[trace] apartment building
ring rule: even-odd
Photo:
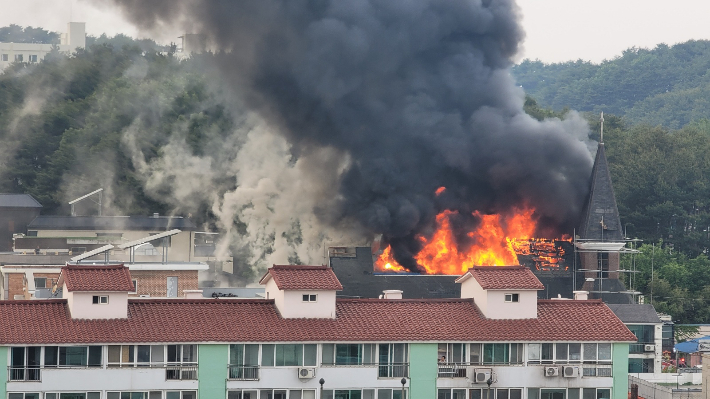
[[[39,63],[45,56],[56,48],[59,52],[70,54],[78,48],[85,49],[86,43],[85,22],[71,22],[67,24],[67,32],[61,34],[60,44],[56,45],[41,43],[0,43],[0,71],[4,70],[8,66],[15,62],[26,63]]]
[[[462,297],[446,299],[401,299],[401,291],[386,291],[381,299],[348,299],[335,296],[343,287],[329,266],[274,266],[260,279],[268,299],[144,299],[127,297],[133,288],[131,271],[123,265],[63,267],[59,280],[66,298],[41,301],[5,301],[0,303],[0,366],[8,369],[5,380],[0,378],[0,398],[17,399],[326,399],[484,399],[626,399],[629,344],[636,338],[603,302],[596,300],[537,300],[537,291],[543,287],[529,269],[522,267],[475,267],[457,279]]]

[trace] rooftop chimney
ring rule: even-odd
[[[573,291],[575,301],[576,300],[587,300],[589,292],[587,291]]]
[[[384,290],[383,293],[383,299],[402,299],[403,290]]]
[[[184,296],[187,299],[199,299],[204,298],[203,295],[203,290],[198,289],[196,290],[183,290]]]

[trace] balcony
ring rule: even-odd
[[[259,379],[259,366],[230,365],[229,368],[229,372],[228,376],[229,380],[255,381]]]
[[[395,378],[408,377],[409,366],[408,363],[390,363],[386,364],[378,364],[378,378]]]
[[[466,368],[469,363],[438,363],[438,378],[463,378],[467,377],[467,372]]]
[[[9,372],[9,376],[8,381],[41,381],[41,377],[40,370],[39,366],[29,367],[14,367],[10,366],[12,367],[8,367]]]
[[[197,365],[166,365],[166,380],[197,380],[198,376]]]
[[[582,375],[585,377],[612,377],[612,365],[601,365],[597,366],[589,365],[582,365]]]

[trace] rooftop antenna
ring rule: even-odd
[[[603,112],[602,110],[600,119],[601,127],[600,140],[600,144],[602,144],[604,143],[603,138],[603,131],[604,119]]]
[[[94,191],[69,202],[68,203],[71,207],[71,216],[76,216],[74,204],[83,200],[95,194],[98,194],[98,201],[93,201],[98,204],[98,216],[102,216],[102,194],[103,188],[99,189]]]

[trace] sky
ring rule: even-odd
[[[710,24],[706,23],[710,11],[710,1],[702,0],[517,0],[522,13],[522,24],[527,36],[516,62],[525,58],[538,59],[546,63],[561,62],[581,59],[598,63],[621,55],[622,51],[631,47],[652,48],[661,42],[670,45],[692,39],[710,39]],[[158,35],[140,32],[123,18],[117,10],[107,4],[96,5],[86,0],[0,0],[0,26],[6,26],[13,23],[24,26],[39,26],[52,31],[62,32],[66,30],[66,23],[71,21],[86,22],[87,33],[95,36],[105,33],[111,36],[120,33],[135,37],[150,37],[161,43],[177,42],[180,31],[162,31]]]

